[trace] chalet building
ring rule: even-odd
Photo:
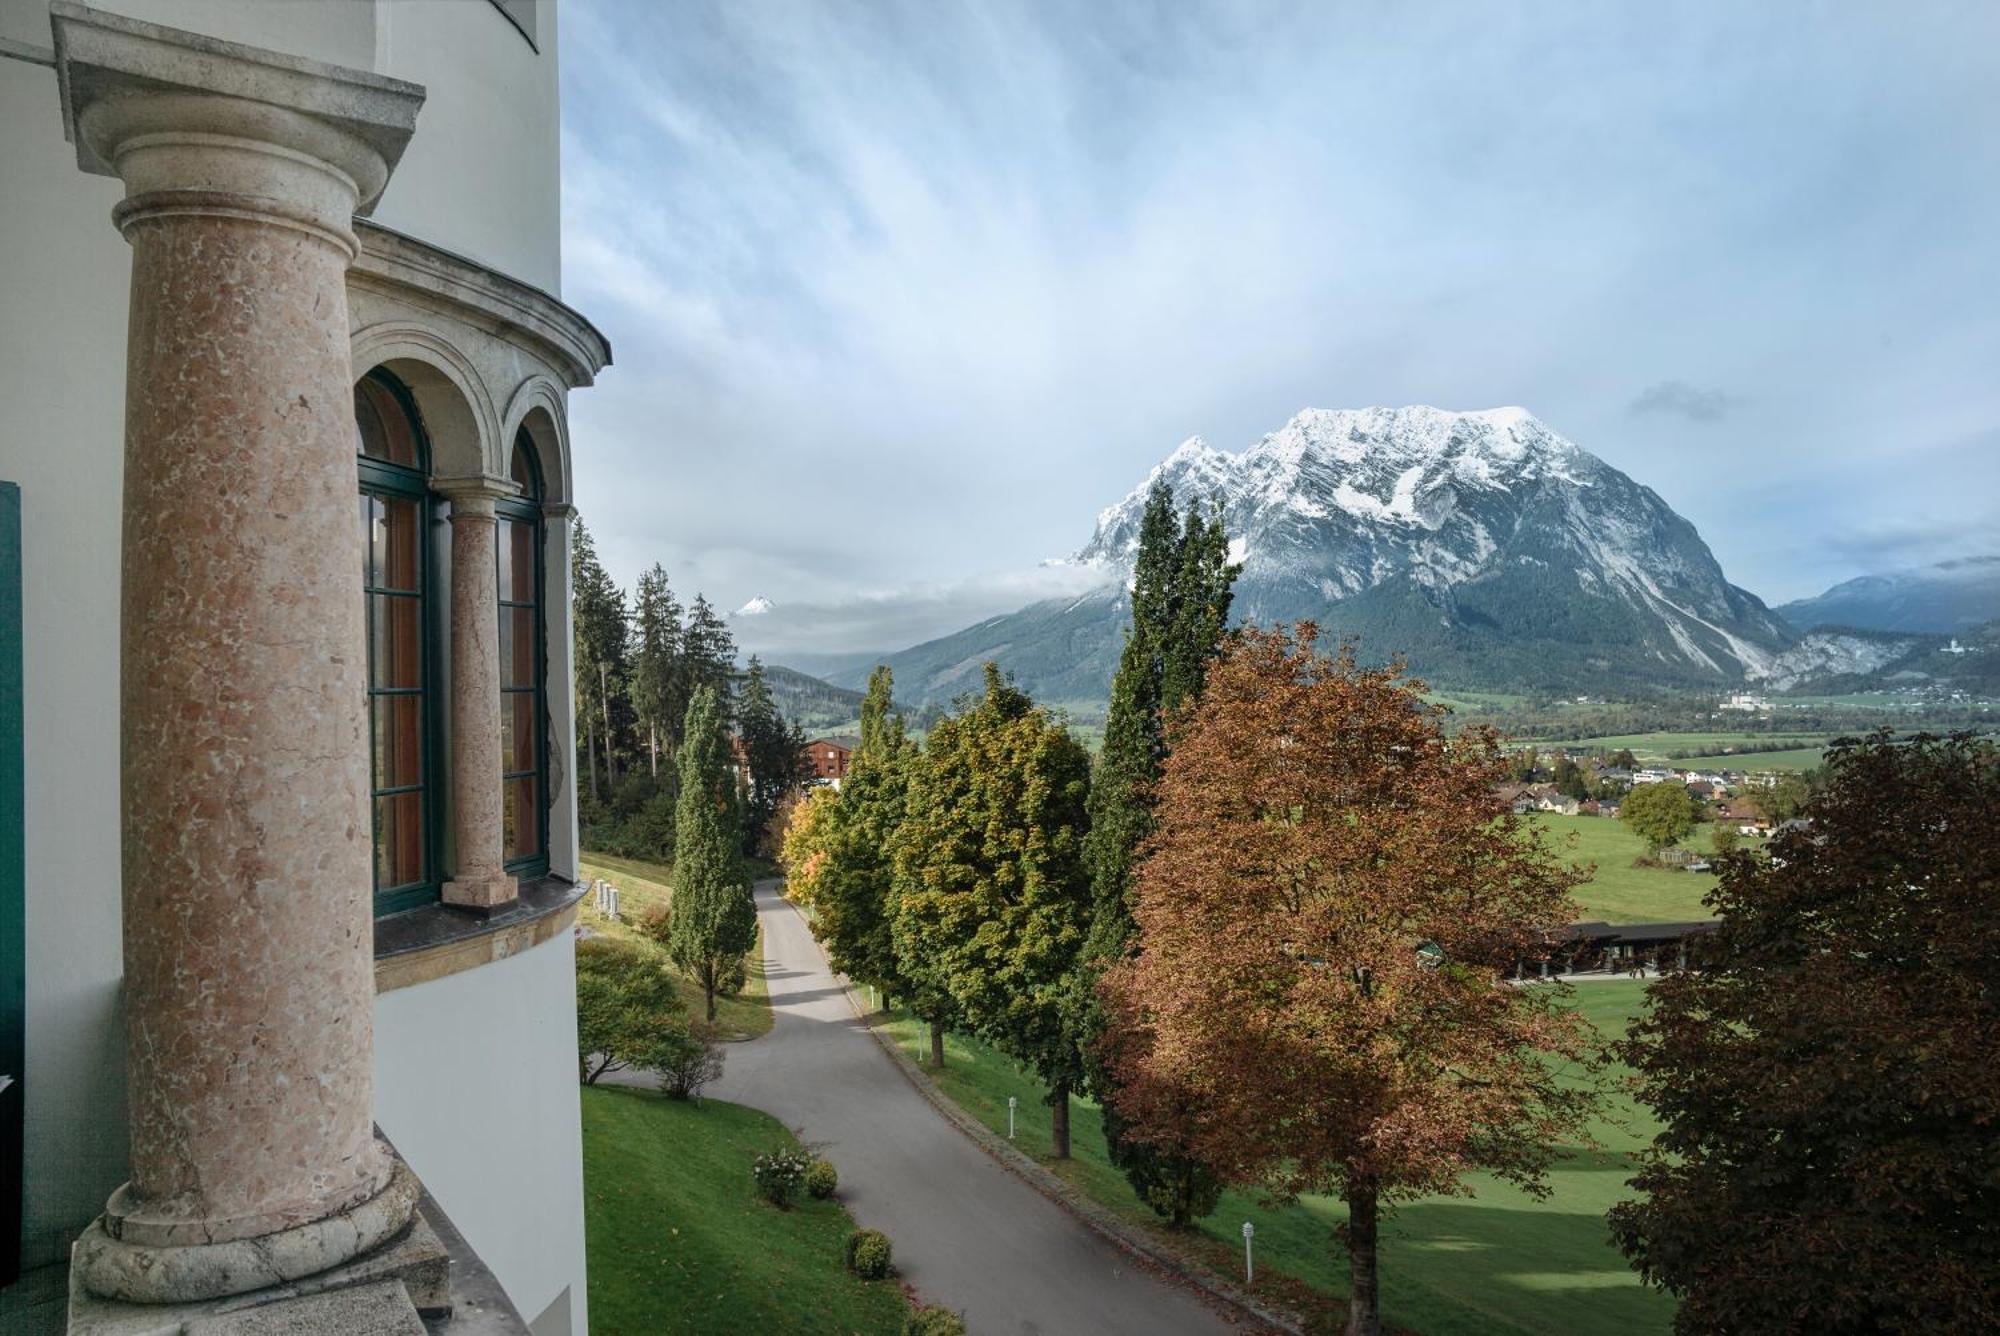
[[[811,767],[811,782],[839,788],[847,775],[852,756],[859,746],[859,738],[849,735],[839,735],[814,739],[806,745],[806,754]]]
[[[416,1323],[553,1336],[587,1330],[573,949],[577,856],[569,572],[574,478],[567,402],[611,361],[606,339],[561,299],[557,10],[551,0],[274,4],[253,0],[0,0],[0,266],[9,426],[0,446],[0,806],[0,1002],[0,1265],[0,1331],[399,1331]]]

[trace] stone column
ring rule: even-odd
[[[498,596],[496,561],[496,499],[516,493],[515,485],[495,478],[436,479],[435,488],[450,498],[451,552],[450,640],[451,802],[455,851],[454,877],[441,891],[445,902],[487,912],[516,900],[516,880],[504,871]]]
[[[122,178],[127,193],[112,215],[131,246],[121,601],[122,865],[131,1175],[74,1250],[74,1274],[94,1293],[143,1302],[180,1302],[261,1288],[342,1263],[399,1233],[413,1211],[416,1182],[372,1132],[372,861],[356,464],[345,274],[357,250],[351,216],[378,196],[413,126],[420,87],[145,24],[58,1],[51,9],[66,122],[84,170]]]

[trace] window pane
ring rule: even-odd
[[[411,468],[419,467],[415,426],[399,398],[377,379],[367,376],[355,386],[355,408],[359,453],[367,457]]]
[[[371,496],[364,494],[359,497],[359,516],[362,545],[363,575],[363,586],[375,585],[375,501]]]
[[[422,648],[420,600],[414,597],[380,594],[368,595],[371,622],[370,633],[372,656],[370,686],[376,688],[414,688],[421,685]]]
[[[541,854],[537,780],[531,776],[506,781],[503,802],[504,858],[509,861]]]
[[[529,687],[537,685],[535,678],[535,608],[502,607],[500,611],[500,639],[502,686]]]
[[[422,697],[413,695],[378,696],[373,699],[375,734],[375,768],[374,787],[379,790],[423,783],[422,746]]]
[[[415,591],[419,589],[419,546],[421,538],[418,503],[413,499],[384,497],[378,499],[376,583],[379,587]]]
[[[410,793],[375,799],[375,844],[377,889],[386,889],[424,880],[422,794]]]
[[[501,577],[499,586],[501,600],[526,603],[536,601],[534,543],[537,526],[527,522],[503,520],[499,540],[501,550]]]
[[[535,769],[537,764],[539,697],[535,692],[514,692],[503,695],[502,717],[503,771],[510,773]]]

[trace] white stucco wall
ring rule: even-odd
[[[125,1175],[117,781],[119,524],[129,250],[109,219],[120,184],[80,173],[62,131],[54,71],[0,58],[0,399],[9,409],[0,438],[0,477],[23,487],[28,881],[25,1264],[55,1261]],[[585,1330],[579,1134],[573,1048],[573,950],[566,938],[497,964],[384,996],[377,1007],[379,1119],[531,1321],[568,1285],[576,1333]],[[549,290],[559,285],[559,181],[555,5],[540,6],[537,53],[487,0],[274,4],[264,0],[99,0],[104,7],[147,20],[416,80],[430,90],[415,136],[376,215],[380,221]],[[46,0],[0,0],[0,39],[41,48],[50,45]],[[574,859],[574,785],[567,786],[550,817],[558,871]],[[552,608],[548,635],[567,657],[567,611]],[[552,691],[551,712],[566,729],[569,705]]]
[[[587,1330],[579,1105],[574,1019],[574,943],[566,932],[513,958],[378,996],[375,1015],[377,1120],[531,1322],[568,1288],[572,1333]]]

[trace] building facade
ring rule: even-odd
[[[19,1130],[19,1281],[0,1293],[0,1327],[62,1330],[31,1297],[64,1270],[70,1310],[225,1301],[387,1255],[428,1211],[495,1279],[524,1325],[542,1336],[587,1330],[572,960],[577,850],[569,609],[573,461],[566,404],[610,362],[606,340],[560,300],[558,15],[550,0],[270,5],[259,0],[0,0],[0,381],[14,426],[0,437],[0,482],[19,484],[22,810],[25,864],[6,911],[25,966],[7,1010],[25,1053],[0,1103]]]

